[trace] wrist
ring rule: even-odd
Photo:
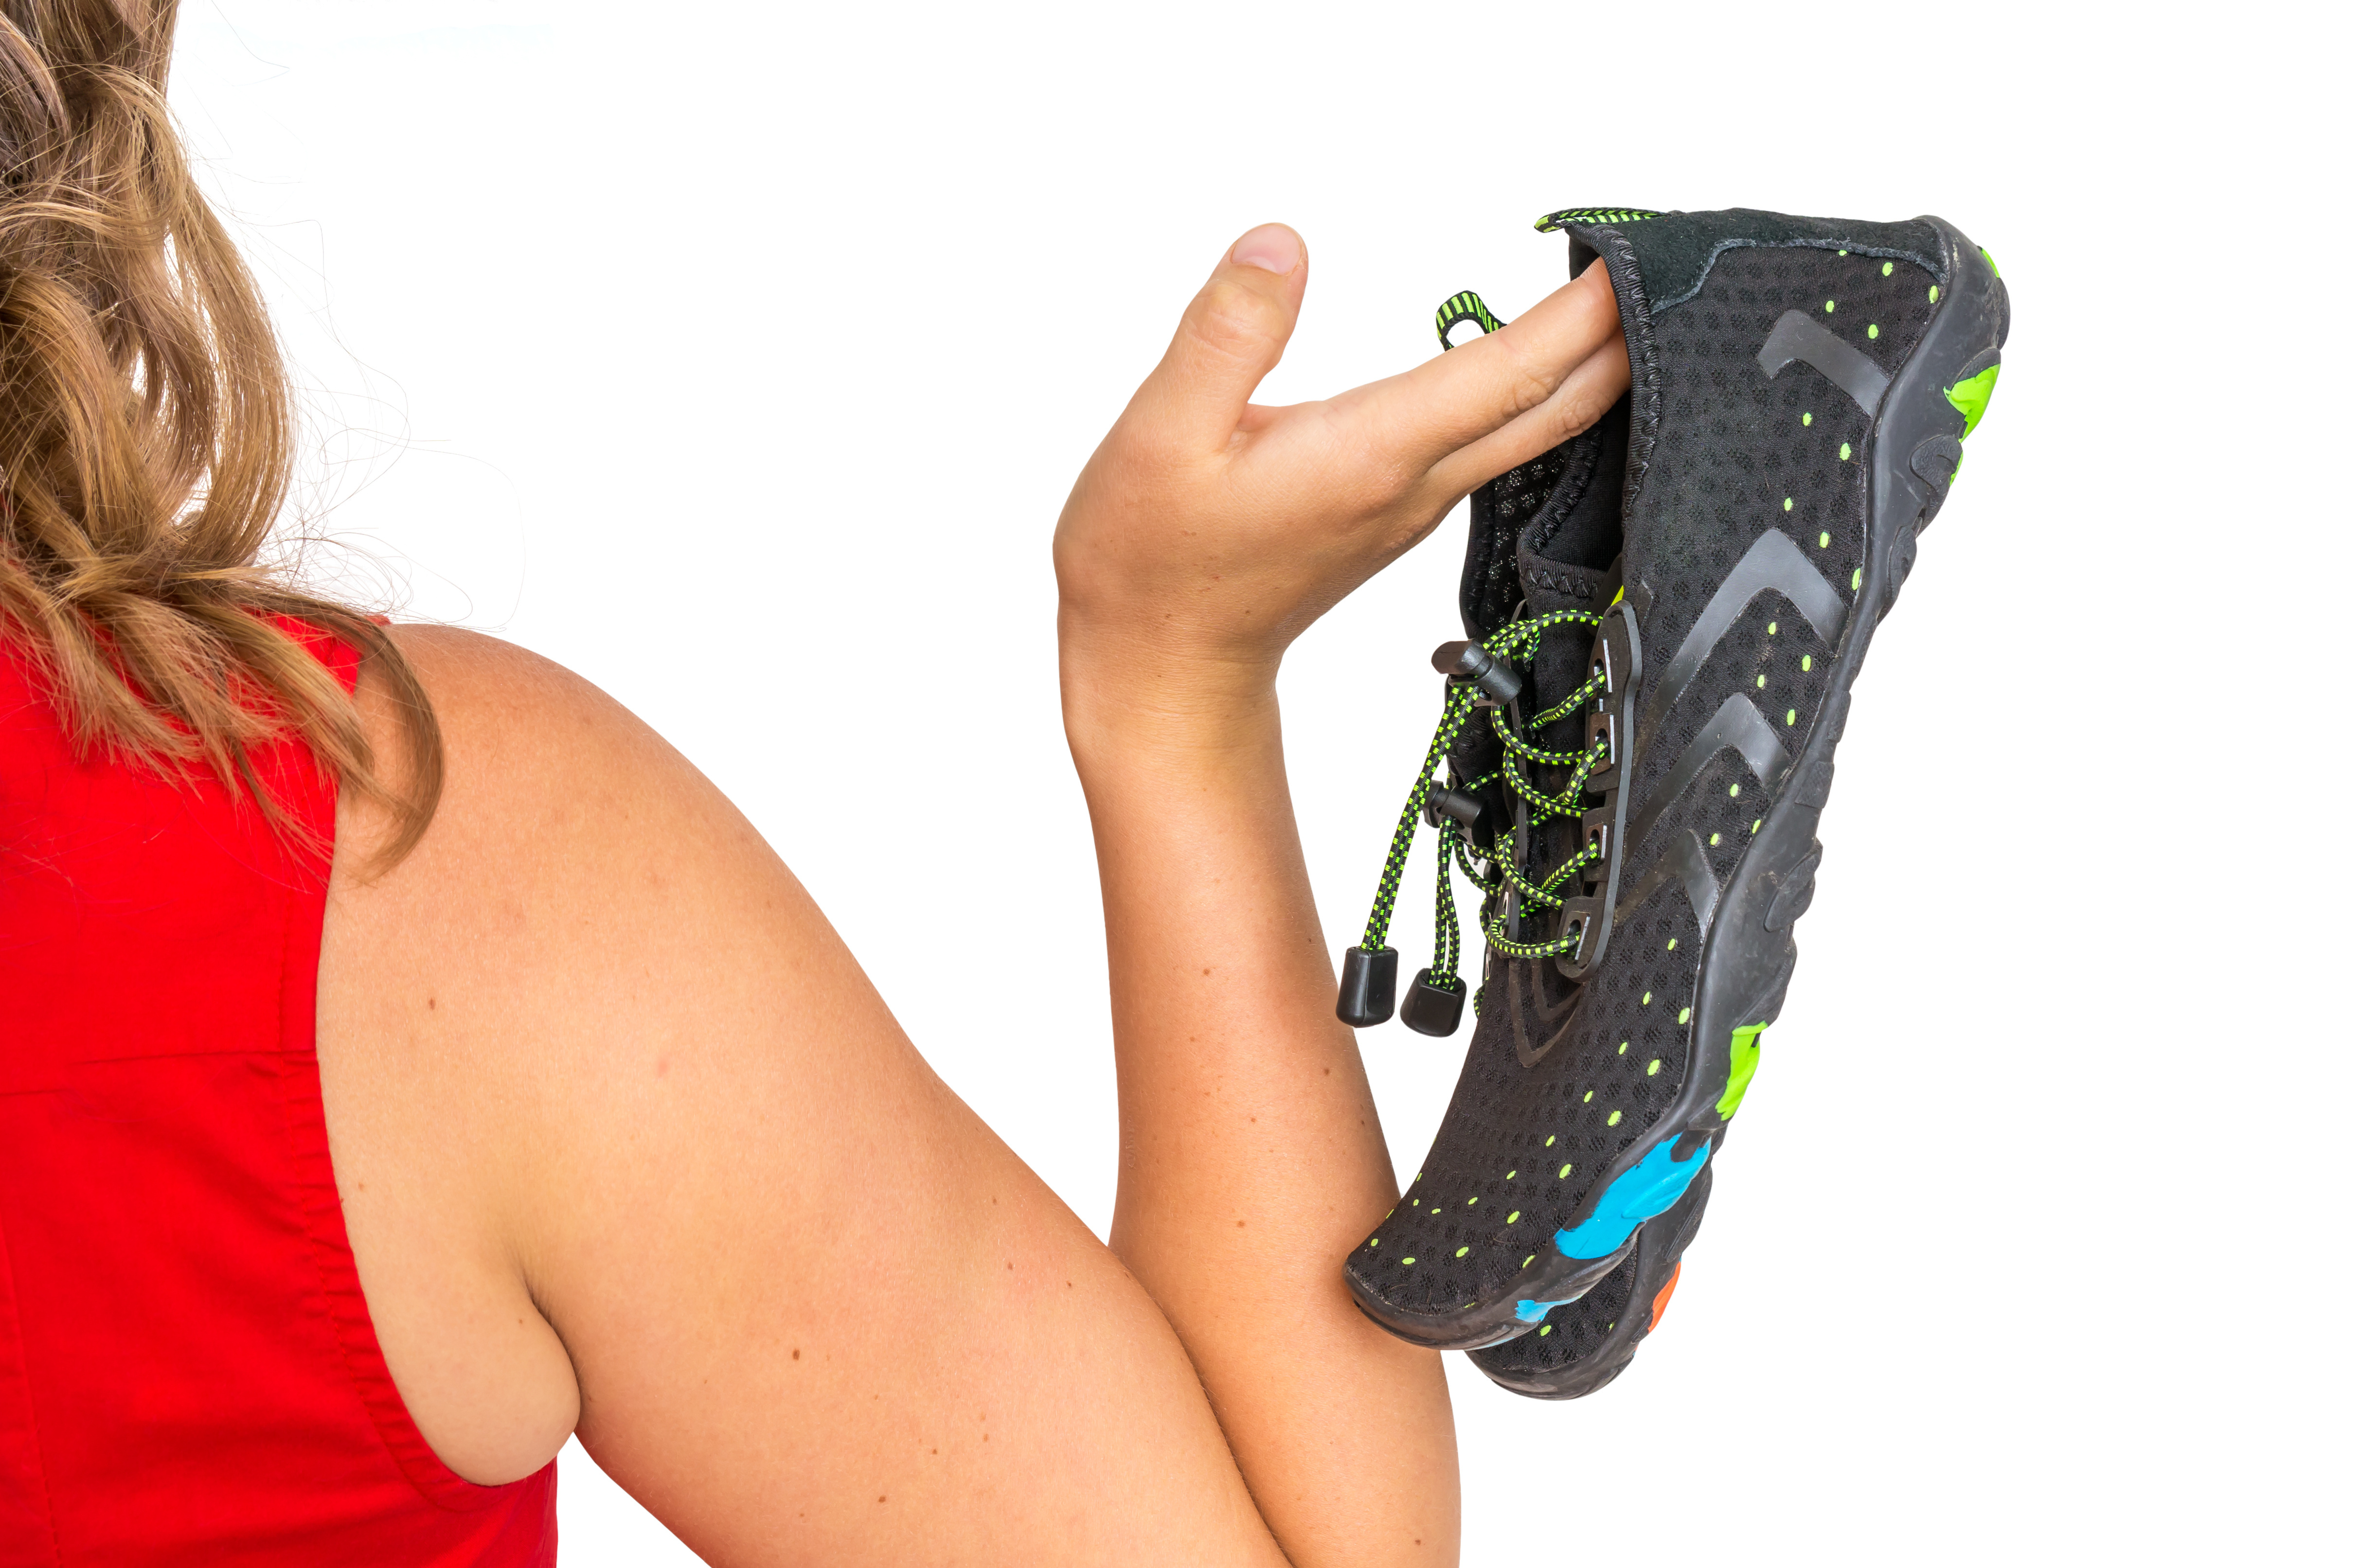
[[[1086,781],[1094,767],[1135,757],[1163,768],[1262,755],[1277,732],[1276,657],[1250,649],[1214,649],[1181,646],[1142,627],[1108,628],[1084,625],[1069,613],[1060,616],[1060,694],[1068,740]]]
[[[1276,716],[1280,649],[1264,649],[1250,640],[1221,642],[1174,636],[1171,628],[1134,615],[1114,621],[1081,614],[1069,599],[1057,609],[1057,681],[1069,732],[1109,732],[1124,739],[1153,739],[1161,746],[1221,746]]]

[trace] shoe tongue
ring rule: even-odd
[[[1484,637],[1507,622],[1519,600],[1530,603],[1535,593],[1573,595],[1566,604],[1552,600],[1549,608],[1579,607],[1584,585],[1595,599],[1599,575],[1618,557],[1622,547],[1622,478],[1629,441],[1630,403],[1626,394],[1592,426],[1535,460],[1479,488],[1471,499],[1469,554],[1461,583],[1461,614],[1470,637]]]
[[[1527,604],[1536,614],[1563,609],[1601,610],[1612,596],[1608,574],[1616,572],[1622,549],[1622,478],[1629,435],[1630,406],[1627,397],[1617,401],[1596,423],[1568,443],[1571,459],[1544,504],[1517,535],[1517,564]]]

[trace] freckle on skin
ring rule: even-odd
[[[791,1359],[796,1360],[800,1360],[800,1349],[798,1347],[792,1350]]]
[[[436,998],[430,996],[427,1000],[427,1005],[430,1010],[435,1010],[437,1007],[437,1003]]]

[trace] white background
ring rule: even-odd
[[[1433,306],[1469,286],[1513,316],[1563,278],[1564,243],[1530,221],[1572,203],[1950,217],[1998,256],[2016,305],[2001,390],[1859,690],[1799,969],[1666,1323],[1620,1384],[1570,1406],[1513,1399],[1455,1361],[1471,1564],[1715,1555],[1744,1563],[2228,1563],[2341,1554],[2329,1513],[2349,1479],[2349,1236],[2339,1157],[2354,1080],[2348,959],[2352,355],[2349,174],[2327,169],[2329,42],[2267,5],[2180,22],[2159,8],[1508,6],[841,6],[432,0],[191,0],[172,97],[272,293],[314,404],[310,572],[530,646],[603,684],[700,763],[782,849],[937,1068],[1094,1226],[1110,1214],[1115,1136],[1098,905],[1085,820],[1056,721],[1047,534],[1072,475],[1227,243],[1266,218],[1296,224],[1315,261],[1303,326],[1265,400],[1318,397],[1430,354]],[[1284,674],[1293,779],[1314,880],[1334,946],[1358,929],[1396,805],[1434,718],[1426,650],[1453,629],[1459,518],[1307,636]],[[559,1504],[569,1564],[688,1563],[688,1553],[570,1448]],[[1363,1039],[1399,1164],[1415,1168],[1454,1081],[1459,1051],[1391,1026]]]

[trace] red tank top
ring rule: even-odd
[[[314,1002],[327,860],[285,848],[253,807],[208,778],[180,787],[116,763],[78,761],[19,654],[0,642],[0,1565],[233,1564],[408,1568],[553,1563],[555,1465],[503,1487],[472,1485],[438,1462],[404,1409],[372,1332],[333,1181],[314,1051]],[[291,814],[333,842],[335,792],[295,742],[257,756],[257,771]],[[355,657],[340,642],[312,648],[351,689]]]

